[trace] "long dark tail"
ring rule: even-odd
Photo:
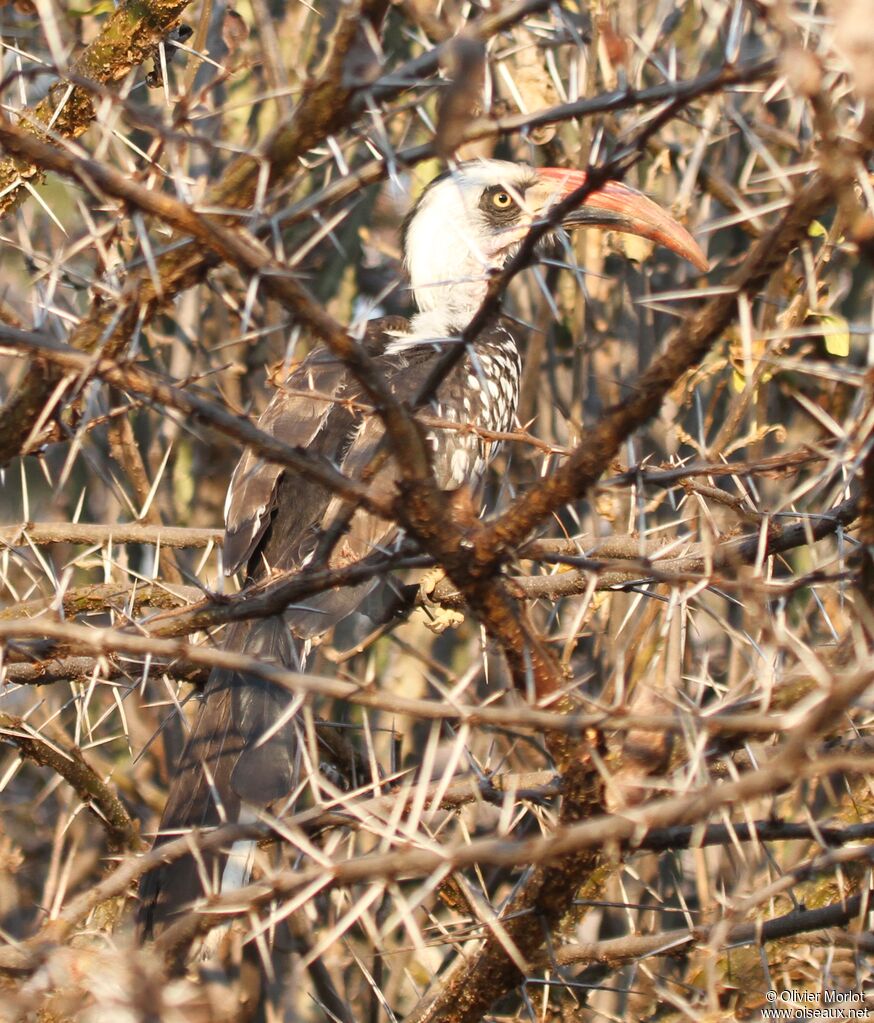
[[[193,729],[174,774],[156,845],[166,842],[192,828],[208,828],[245,819],[247,808],[265,807],[286,797],[293,790],[298,772],[298,753],[293,721],[289,719],[292,697],[286,691],[254,676],[216,668],[211,672]],[[139,888],[138,930],[143,941],[155,936],[198,897],[231,885],[230,877],[237,875],[237,883],[245,883],[245,870],[228,860],[240,856],[239,850],[224,849],[201,856],[201,867],[191,855],[153,869],[142,877]],[[281,616],[232,624],[226,631],[223,647],[296,670],[300,667],[300,645]],[[285,722],[264,741],[263,737],[281,721]]]

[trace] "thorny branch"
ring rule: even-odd
[[[20,755],[52,770],[71,785],[85,806],[89,807],[105,829],[111,850],[140,850],[142,846],[138,824],[132,819],[110,784],[97,776],[80,749],[70,744],[59,734],[47,735],[32,729],[24,719],[0,712],[0,740],[18,748]]]
[[[0,620],[0,642],[43,637],[58,640],[71,650],[98,652],[101,656],[120,653],[180,666],[180,670],[195,665],[243,670],[292,693],[326,697],[414,718],[473,726],[490,726],[578,735],[589,730],[612,728],[647,730],[658,732],[682,731],[687,725],[682,718],[637,715],[625,709],[599,710],[585,714],[549,711],[527,706],[505,708],[456,702],[448,707],[444,701],[412,698],[371,689],[332,677],[292,672],[235,652],[187,644],[174,640],[137,635],[125,631],[37,619]],[[784,718],[772,714],[723,712],[703,713],[693,710],[688,713],[689,724],[714,735],[767,735],[794,730],[795,724],[793,713]],[[809,697],[809,676],[792,680],[784,702],[775,694],[773,711],[791,709],[799,696]],[[870,670],[867,666],[858,677],[860,685],[870,683]],[[51,669],[51,659],[44,663]]]
[[[399,520],[415,532],[453,576],[453,568],[463,556],[462,533],[446,528],[451,521],[446,503],[433,486],[426,447],[421,431],[380,380],[378,373],[360,345],[323,314],[311,296],[260,251],[254,242],[196,214],[183,204],[147,190],[92,162],[77,160],[16,132],[12,126],[0,124],[0,136],[43,164],[131,201],[192,235],[251,272],[263,275],[264,286],[283,300],[299,319],[308,325],[352,371],[377,406],[402,473],[404,500],[396,509]],[[644,143],[665,118],[664,113],[645,129],[629,150],[602,167],[591,170],[589,182],[552,211],[547,221],[533,227],[513,262],[490,285],[488,295],[464,333],[461,344],[450,350],[424,385],[413,406],[424,403],[492,316],[509,281],[533,260],[537,243],[562,217],[604,181],[619,174],[644,153]],[[515,612],[503,588],[492,580],[487,588],[472,588],[465,594],[491,634],[501,643],[522,686],[529,670],[533,670],[537,692],[544,694],[558,689],[557,673],[534,635]],[[690,89],[678,91],[667,110],[672,115],[697,96],[732,84],[755,79],[771,70],[771,65],[757,65],[737,72],[733,69],[701,77]],[[455,580],[465,589],[465,574]]]
[[[262,169],[270,174],[275,186],[298,170],[298,162],[308,150],[352,122],[361,109],[354,102],[362,92],[385,99],[406,90],[419,74],[427,74],[438,66],[439,55],[431,51],[420,61],[415,61],[392,82],[360,81],[359,74],[373,70],[377,56],[372,50],[373,34],[368,37],[365,28],[369,21],[375,30],[386,8],[385,0],[362,0],[342,15],[333,37],[332,46],[317,80],[309,88],[287,124],[280,125],[265,143],[257,157],[244,156],[230,166],[206,198],[209,204],[243,210],[261,187]],[[176,294],[198,282],[217,262],[188,244],[160,258],[155,276],[145,272],[137,282],[135,300],[125,296],[119,309],[103,303],[93,305],[91,314],[79,324],[69,340],[72,346],[87,352],[100,348],[108,355],[118,354],[129,341],[143,308],[151,307],[147,319]],[[25,382],[0,408],[0,466],[20,450],[21,432],[50,397],[55,381],[51,376],[44,376],[36,365]],[[521,0],[491,18],[484,19],[483,37],[489,37],[547,5],[544,0]],[[349,76],[342,70],[347,59],[355,70]]]
[[[366,487],[346,477],[324,459],[320,459],[303,450],[292,448],[255,426],[247,418],[229,413],[221,406],[173,382],[168,382],[157,375],[130,363],[125,364],[113,359],[94,358],[48,338],[0,326],[0,341],[9,341],[17,349],[34,352],[65,370],[97,376],[117,387],[146,398],[165,408],[170,408],[209,423],[226,435],[240,442],[273,461],[293,468],[304,476],[327,485],[338,494],[357,500],[361,506],[387,517],[391,513],[368,494]]]
[[[727,291],[709,300],[700,312],[691,317],[669,340],[666,350],[642,375],[635,385],[633,396],[606,414],[592,429],[588,438],[542,486],[531,491],[512,506],[483,537],[476,554],[477,569],[488,573],[502,553],[515,547],[547,516],[569,501],[582,498],[608,467],[624,441],[637,429],[656,414],[669,390],[676,385],[682,375],[697,365],[736,315],[738,296],[757,292],[806,235],[811,224],[833,201],[835,186],[830,176],[819,174],[795,196],[789,209],[774,228],[755,244],[742,264],[729,281]]]
[[[60,942],[82,918],[104,902],[124,893],[132,882],[158,862],[169,862],[189,852],[193,843],[202,851],[230,844],[241,838],[282,838],[284,829],[295,827],[314,833],[326,827],[348,825],[347,813],[304,811],[281,823],[281,832],[268,824],[254,825],[226,824],[212,832],[177,838],[143,855],[123,861],[102,883],[70,903],[56,921],[49,922],[40,933],[13,954],[0,955],[0,971],[33,972],[46,952],[46,942]],[[700,933],[679,930],[646,937],[629,937],[589,945],[569,944],[555,951],[556,961],[566,963],[608,960],[618,963],[666,948],[679,954],[688,943],[703,940]],[[772,822],[759,822],[753,827],[740,824],[733,826],[731,837],[738,841],[799,839],[805,837],[826,839],[833,847],[870,837],[873,825],[867,824],[839,831],[814,825],[793,826]],[[684,826],[665,829],[651,828],[636,846],[641,849],[682,848],[693,838],[699,848],[726,842],[727,829],[712,826],[702,831]],[[779,918],[768,925],[774,937],[790,936],[855,917],[861,908],[859,895],[840,904],[847,917],[836,917],[834,907]],[[396,794],[362,803],[357,809],[360,815],[390,810],[397,802]],[[457,806],[476,798],[471,784],[460,784],[457,792],[444,793],[445,806]],[[489,795],[517,790],[516,779],[497,776],[488,780]],[[738,926],[733,934],[735,943],[756,941],[759,936],[749,925]],[[868,855],[864,850],[850,849],[848,859]],[[820,862],[808,865],[810,873],[822,866],[822,857]],[[489,853],[483,850],[481,864],[489,863]],[[502,850],[502,860],[506,861],[507,850]]]
[[[56,136],[79,138],[89,127],[97,112],[87,82],[118,84],[135,68],[154,54],[157,46],[189,4],[190,0],[146,0],[146,2],[126,2],[118,6],[97,37],[83,51],[70,66],[70,82],[61,74],[44,99],[32,109],[19,111],[18,116],[23,130],[35,138],[50,130]],[[40,163],[10,155],[0,161],[0,217],[14,210],[40,180],[45,169]]]
[[[105,525],[93,523],[72,523],[59,521],[55,522],[23,523],[13,526],[0,527],[0,544],[10,547],[17,547],[29,542],[38,545],[61,543],[78,544],[155,544],[163,547],[184,548],[200,548],[221,543],[224,533],[223,529],[213,528],[191,528],[151,525],[139,523],[121,523],[113,525]]]
[[[206,893],[157,946],[169,961],[218,924],[230,921],[227,990],[243,1005],[234,945],[249,939],[276,999],[312,998],[339,1018],[429,1020],[612,1018],[749,1015],[770,982],[865,985],[864,966],[841,952],[863,947],[870,899],[870,798],[870,572],[859,542],[867,538],[872,414],[864,344],[871,331],[871,126],[858,113],[874,96],[858,41],[840,4],[601,5],[593,22],[574,6],[523,0],[469,21],[466,9],[364,1],[312,13],[303,5],[255,4],[255,31],[225,5],[192,5],[198,53],[177,52],[151,95],[132,74],[169,28],[171,4],[124,5],[108,18],[0,6],[3,167],[53,173],[25,205],[17,180],[7,191],[0,359],[17,380],[0,411],[1,508],[0,538],[0,640],[9,759],[0,763],[0,931],[0,969],[31,979],[12,993],[16,1012],[56,1011],[40,985],[74,955],[76,1005],[103,1004],[83,949],[104,908],[156,862],[254,837],[272,846],[252,884],[234,895]],[[680,212],[707,247],[712,273],[692,285],[658,252],[630,271],[598,236],[521,277],[560,212],[532,232],[465,333],[467,342],[503,306],[526,339],[525,422],[505,437],[486,500],[434,491],[422,427],[448,428],[417,409],[464,350],[455,346],[419,395],[396,399],[345,326],[371,308],[404,313],[405,292],[394,289],[399,216],[447,148],[442,96],[472,113],[449,133],[460,157],[492,156],[592,170],[577,202],[608,177],[626,175]],[[67,812],[58,791],[97,808],[112,844],[136,846],[136,817],[152,818],[185,716],[180,681],[201,685],[213,666],[244,670],[297,696],[308,799],[273,818],[183,836],[99,875],[88,820]],[[240,444],[363,507],[407,526],[406,547],[270,580],[231,597],[216,592],[222,492]],[[392,504],[311,453],[284,446],[253,425],[249,412],[263,406],[262,363],[279,379],[320,338],[362,382],[366,416],[381,415],[405,493]],[[364,637],[345,624],[305,675],[215,645],[222,623],[274,613],[317,593],[439,564],[449,577],[402,591],[418,604],[471,608],[468,624],[435,640],[414,621]],[[119,998],[147,991],[155,1018],[215,1018],[205,982],[167,982],[159,962],[132,953],[117,964]],[[313,705],[346,731],[367,769],[349,792],[320,763]],[[105,72],[85,64],[132,12],[146,28]],[[136,480],[131,498],[110,456],[109,430],[122,416]],[[668,979],[638,969],[630,992],[620,968],[659,953],[673,957]],[[739,942],[755,961],[742,986],[723,982],[739,964]],[[278,926],[288,916],[298,947],[283,953]],[[476,75],[453,79],[461,51],[475,58]],[[184,586],[168,576],[162,547],[173,548]],[[65,66],[67,40],[96,39]],[[308,955],[319,981],[294,971]],[[635,760],[647,737],[660,756]],[[44,924],[23,907],[52,906]],[[666,310],[681,322],[665,343]],[[166,762],[153,737],[165,725]],[[205,630],[207,643],[172,639]],[[25,848],[28,871],[9,870]],[[577,922],[597,937],[576,942]],[[34,808],[24,830],[16,807]]]
[[[465,864],[485,862],[501,865],[556,862],[572,853],[634,839],[634,835],[652,826],[667,827],[696,818],[703,808],[714,809],[758,794],[773,793],[809,771],[790,757],[778,757],[764,769],[751,772],[740,780],[710,787],[707,792],[660,801],[643,810],[631,811],[622,817],[601,818],[569,826],[546,837],[508,844],[505,840],[481,839],[457,850],[393,852],[364,856],[331,866],[330,884],[348,884],[379,877],[406,877],[429,873],[446,865],[457,868]],[[229,908],[242,900],[238,897],[215,898],[204,913],[192,913],[166,932],[159,944],[163,954],[172,955],[178,942],[190,942],[198,931],[202,933],[216,925],[215,912],[226,902]],[[247,894],[253,904],[265,902],[279,894],[288,895],[312,882],[322,868],[315,867],[306,872],[288,872],[267,883],[253,885]],[[870,770],[870,758],[857,759],[839,756],[820,759],[828,770]],[[482,996],[477,989],[469,989],[461,1008],[465,1015],[472,1016]],[[439,1007],[431,1002],[408,1019],[434,1019]],[[536,935],[537,946],[542,945],[542,937]],[[441,1005],[439,1011],[445,1015],[447,1008]]]
[[[858,515],[858,501],[853,497],[812,523],[771,524],[766,531],[685,548],[681,556],[670,557],[656,545],[644,558],[639,539],[616,537],[588,552],[581,541],[564,541],[565,553],[550,550],[550,545],[534,542],[523,550],[523,557],[542,562],[581,567],[550,575],[508,576],[508,584],[518,600],[555,600],[586,593],[592,585],[599,592],[629,583],[698,582],[705,578],[721,588],[731,584],[725,576],[712,576],[721,570],[737,571],[739,567],[816,542],[851,524]],[[349,585],[402,568],[429,567],[434,562],[426,557],[401,554],[371,558],[339,568],[279,575],[236,596],[206,597],[195,603],[200,593],[190,586],[143,586],[120,589],[113,585],[88,587],[64,593],[62,606],[67,615],[127,605],[131,599],[139,606],[173,609],[140,622],[138,627],[154,637],[181,636],[234,621],[270,616],[313,595],[338,586]],[[169,530],[134,526],[114,528],[57,524],[44,530],[20,528],[10,534],[39,542],[141,542],[145,536],[164,543]],[[437,604],[447,607],[464,607],[463,596],[444,578],[426,596],[416,589],[407,604]],[[37,601],[0,610],[0,620],[32,615],[46,608],[46,601]],[[189,531],[179,530],[178,544],[206,542],[206,529],[189,538]],[[815,580],[801,579],[794,585],[808,585]],[[404,610],[404,602],[398,602],[396,614]],[[624,567],[623,561],[635,561],[634,567]]]

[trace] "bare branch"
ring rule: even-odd
[[[191,0],[130,0],[118,6],[97,36],[78,57],[71,67],[71,78],[107,84],[121,82],[131,70],[153,55],[157,46]],[[81,136],[90,126],[95,114],[90,90],[80,84],[68,84],[62,77],[37,106],[19,113],[19,120],[35,138],[51,127],[53,134],[73,138]],[[27,193],[23,182],[35,183],[41,178],[42,168],[36,164],[10,156],[0,161],[0,216],[14,209]]]
[[[5,742],[16,747],[23,756],[42,766],[49,767],[70,784],[84,804],[91,810],[106,831],[110,848],[116,851],[124,849],[137,851],[142,848],[138,825],[130,816],[112,787],[105,781],[99,778],[78,747],[71,744],[53,728],[51,735],[43,734],[31,727],[24,719],[0,712],[0,734]]]

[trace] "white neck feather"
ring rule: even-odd
[[[443,309],[421,311],[412,318],[407,331],[395,334],[394,339],[387,344],[385,349],[388,354],[397,354],[422,345],[438,345],[456,343],[466,323],[459,326],[448,322]]]
[[[500,267],[506,259],[506,253],[483,250],[489,244],[478,227],[480,214],[475,205],[476,191],[449,179],[425,194],[409,226],[406,241],[406,261],[416,304],[422,313],[439,314],[445,329],[461,330],[469,321],[485,297],[489,272]]]
[[[439,314],[446,326],[461,329],[468,323],[486,295],[489,271],[496,266],[495,261],[489,261],[480,254],[471,251],[462,235],[448,236],[444,230],[441,243],[435,252],[434,243],[417,245],[416,256],[410,259],[408,266],[415,302],[421,313]]]

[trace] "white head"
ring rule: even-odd
[[[405,260],[418,308],[448,331],[463,329],[485,296],[489,274],[503,267],[535,221],[543,217],[552,205],[585,183],[585,172],[547,168],[535,169],[527,165],[495,160],[479,160],[466,163],[432,181],[425,189],[405,224],[404,242]],[[592,192],[562,224],[568,227],[584,224],[639,234],[669,246],[702,269],[707,265],[702,252],[684,229],[641,193],[613,181]]]

